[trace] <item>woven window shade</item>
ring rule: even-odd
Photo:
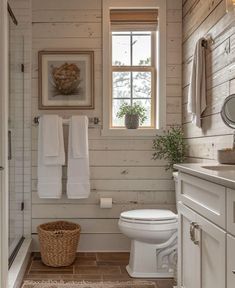
[[[151,30],[156,29],[158,21],[158,10],[156,9],[111,9],[110,12],[110,21],[112,26],[120,26],[136,27],[137,30],[138,28],[139,27],[137,26],[142,27],[141,31],[145,25],[151,27]]]

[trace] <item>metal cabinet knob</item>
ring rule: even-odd
[[[232,270],[232,273],[235,274],[235,270]]]
[[[0,166],[0,171],[4,170],[4,167]]]

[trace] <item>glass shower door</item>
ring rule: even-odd
[[[20,32],[20,27],[12,21],[12,17],[9,13],[9,104],[8,141],[9,179],[9,249],[10,263],[18,249],[23,238],[23,208],[24,186],[24,76],[22,66],[24,59],[24,48],[23,37]]]

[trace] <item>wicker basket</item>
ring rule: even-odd
[[[79,240],[81,228],[80,225],[73,223],[65,221],[57,221],[43,224],[37,227],[39,238],[40,247],[42,260],[45,265],[55,267],[69,266],[74,262],[76,255],[77,248]]]

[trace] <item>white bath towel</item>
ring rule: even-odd
[[[190,84],[189,88],[188,99],[188,103],[187,107],[188,109],[188,113],[192,115],[192,119],[193,123],[195,123],[197,127],[201,128],[201,116],[204,111],[206,108],[206,69],[205,48],[202,44],[205,39],[201,38],[197,42],[193,58],[192,71]]]
[[[68,198],[73,199],[77,199],[88,198],[90,193],[89,166],[88,138],[88,118],[85,116],[72,116],[70,121],[69,130],[68,154],[67,193]]]
[[[56,115],[45,115],[40,118],[38,140],[38,194],[40,198],[60,198],[62,194],[62,167],[65,163],[64,141],[63,136],[63,128],[62,119]],[[53,145],[55,145],[55,151],[53,151]]]

